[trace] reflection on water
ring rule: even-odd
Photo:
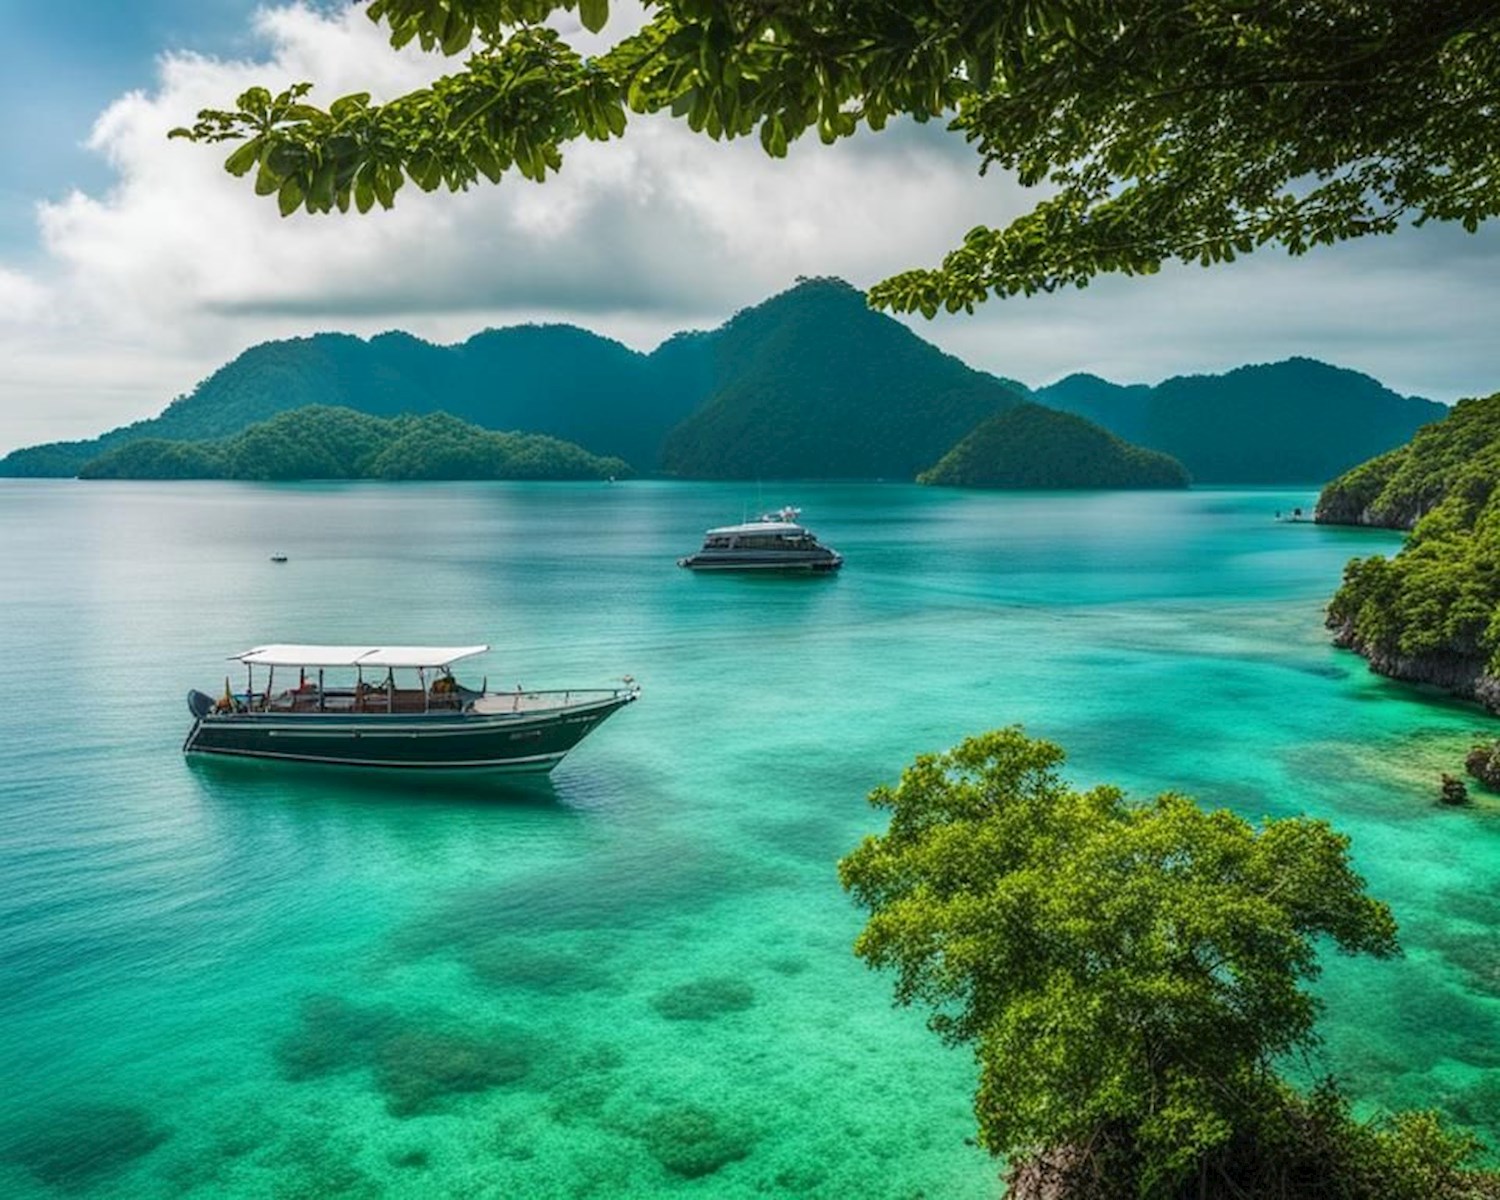
[[[239,804],[268,801],[298,805],[329,803],[343,807],[375,804],[384,809],[401,804],[466,806],[472,804],[566,808],[549,774],[494,774],[455,772],[432,773],[322,764],[292,764],[197,754],[185,757],[186,767],[196,776],[205,798],[220,803]]]

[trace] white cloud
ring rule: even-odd
[[[710,326],[805,274],[839,274],[862,286],[907,266],[932,264],[976,222],[999,223],[1021,210],[1025,197],[998,175],[982,179],[961,139],[909,125],[828,148],[798,143],[787,161],[768,161],[754,141],[715,145],[670,121],[634,119],[625,141],[571,147],[563,174],[539,188],[518,179],[456,196],[403,190],[395,212],[343,217],[277,216],[273,205],[221,170],[224,149],[166,140],[166,130],[258,83],[275,88],[314,78],[321,102],[355,89],[389,98],[453,68],[452,61],[410,50],[396,54],[358,8],[332,16],[293,6],[259,14],[264,61],[232,62],[179,54],[162,59],[155,90],[122,96],[99,119],[90,144],[116,171],[116,184],[103,195],[72,194],[37,209],[44,260],[31,274],[0,267],[0,350],[9,368],[0,384],[0,450],[45,438],[85,436],[153,412],[249,344],[333,328],[368,334],[397,326],[445,342],[487,326],[533,319],[571,320],[646,348],[677,328]],[[1498,239],[1432,231],[1291,261],[1268,254],[1218,271],[1172,270],[1149,280],[1103,280],[1085,292],[988,304],[977,317],[913,323],[920,333],[976,365],[1036,383],[1082,368],[1127,381],[1305,353],[1369,370],[1401,388],[1443,396],[1500,386],[1488,334],[1497,316],[1487,262],[1500,252]]]
[[[48,320],[51,308],[51,297],[48,289],[36,280],[25,274],[0,267],[0,331],[7,326],[24,328]]]

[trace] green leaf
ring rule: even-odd
[[[335,192],[336,170],[334,162],[328,161],[320,165],[314,174],[312,184],[307,196],[309,210],[327,212],[332,207]]]
[[[441,183],[443,178],[441,164],[431,152],[420,151],[412,156],[407,165],[408,175],[425,191],[434,191]]]
[[[580,0],[578,8],[580,20],[584,27],[591,32],[596,33],[603,29],[608,19],[609,0]]]
[[[367,164],[359,170],[354,180],[353,191],[355,205],[359,213],[368,213],[373,206],[376,200],[374,185],[374,170],[372,165]]]
[[[504,169],[493,147],[486,140],[476,140],[471,146],[469,155],[476,168],[492,183],[499,183],[503,176]]]
[[[238,107],[244,111],[258,117],[264,117],[271,106],[272,100],[270,92],[263,87],[253,87],[241,94],[237,101]]]
[[[306,151],[300,146],[290,144],[282,139],[271,143],[266,156],[267,167],[279,177],[284,177],[300,169],[306,161],[307,157]]]
[[[281,216],[286,217],[299,208],[303,200],[303,192],[300,182],[294,177],[288,177],[282,184],[278,192],[278,206]]]
[[[444,54],[450,56],[458,53],[467,47],[472,39],[473,31],[472,23],[450,8],[447,15],[441,42],[441,49]]]
[[[369,92],[360,92],[347,95],[336,100],[330,105],[329,113],[337,121],[342,121],[367,108],[371,97]]]
[[[225,169],[231,174],[237,177],[243,176],[258,163],[264,140],[261,136],[249,140],[232,152],[225,161]]]
[[[257,173],[254,186],[255,194],[263,196],[267,196],[279,191],[283,179],[270,169],[266,164],[262,163]]]

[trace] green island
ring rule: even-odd
[[[688,479],[855,479],[911,481],[973,435],[997,451],[1006,429],[1031,439],[1025,451],[1056,456],[1044,469],[995,467],[1005,484],[966,483],[945,468],[948,486],[1063,487],[1177,486],[1131,447],[1175,457],[1197,483],[1319,481],[1401,443],[1445,410],[1435,402],[1397,395],[1367,376],[1304,359],[1168,380],[1155,386],[1121,385],[1078,373],[1039,390],[966,365],[868,304],[865,295],[839,278],[812,277],[739,312],[715,330],[677,332],[647,354],[573,325],[528,325],[486,330],[456,345],[440,346],[397,331],[366,339],[329,332],[252,346],[151,418],[108,431],[96,439],[23,447],[0,459],[0,477],[72,477],[125,445],[147,441],[196,442],[229,438],[256,424],[310,405],[331,405],[386,419],[442,413],[487,430],[522,430],[574,443],[590,454],[624,460],[636,474],[661,474]],[[126,464],[157,460],[168,478],[208,470],[199,451],[157,449],[127,455]],[[986,422],[1028,400],[1091,422],[1054,422],[1044,435],[1042,413],[980,433]],[[1119,450],[1104,431],[1131,445]]]
[[[1327,620],[1338,644],[1362,654],[1377,672],[1406,681],[1436,685],[1500,714],[1500,493],[1500,393],[1489,397],[1460,401],[1445,419],[1422,429],[1409,444],[1375,458],[1337,478],[1322,491],[1315,514],[1319,522],[1412,530],[1397,555],[1356,558],[1346,566],[1343,582],[1328,606]]]
[[[662,450],[662,468],[671,475],[705,479],[808,478],[860,478],[911,481],[986,418],[1023,400],[1016,388],[937,349],[888,316],[870,310],[863,294],[839,279],[810,279],[767,303],[739,313],[716,334],[715,363],[720,385],[706,402],[669,433]]]
[[[278,481],[355,479],[404,480],[556,480],[603,479],[628,476],[632,470],[622,459],[597,457],[575,445],[548,436],[485,430],[444,413],[384,419],[340,407],[310,405],[258,422],[228,438],[193,441],[146,439],[127,442],[83,464],[78,473],[82,479],[208,479]]]
[[[708,384],[708,345],[703,335],[682,334],[669,339],[648,357],[609,339],[574,326],[529,324],[483,331],[454,346],[439,346],[400,331],[366,339],[338,332],[254,344],[170,403],[158,416],[113,429],[94,439],[51,443],[19,449],[0,459],[0,477],[74,477],[89,462],[129,442],[151,439],[194,441],[226,438],[280,413],[319,404],[351,409],[379,418],[444,413],[489,430],[523,430],[579,444],[592,453],[627,460],[638,470],[653,466],[664,434],[690,411]]]
[[[1191,482],[1185,466],[1168,455],[1135,446],[1080,417],[1028,402],[1000,413],[982,423],[931,468],[917,477],[921,484],[985,488],[1183,488]]]

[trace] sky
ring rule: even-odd
[[[220,168],[226,150],[166,139],[202,107],[228,107],[244,87],[316,80],[316,101],[363,89],[388,99],[455,68],[457,60],[392,49],[359,7],[218,0],[55,0],[11,5],[0,49],[0,225],[0,452],[42,441],[84,437],[152,415],[246,348],[264,340],[336,329],[366,336],[397,328],[446,344],[491,326],[567,320],[647,351],[678,329],[709,328],[808,275],[837,275],[864,287],[904,268],[933,265],[975,224],[1002,225],[1034,200],[1000,172],[981,178],[973,150],[938,125],[900,124],[829,147],[805,138],[784,161],[766,158],[756,140],[714,144],[666,118],[633,118],[625,140],[570,148],[562,175],[538,187],[517,178],[457,195],[403,190],[393,213],[285,218]],[[1500,227],[1471,234],[1441,226],[1318,250],[1297,259],[1269,249],[1225,267],[1170,267],[1152,278],[1101,278],[1086,289],[986,303],[975,315],[908,320],[917,333],[975,366],[1037,387],[1078,370],[1132,383],[1305,355],[1367,372],[1398,391],[1446,401],[1500,390]]]

